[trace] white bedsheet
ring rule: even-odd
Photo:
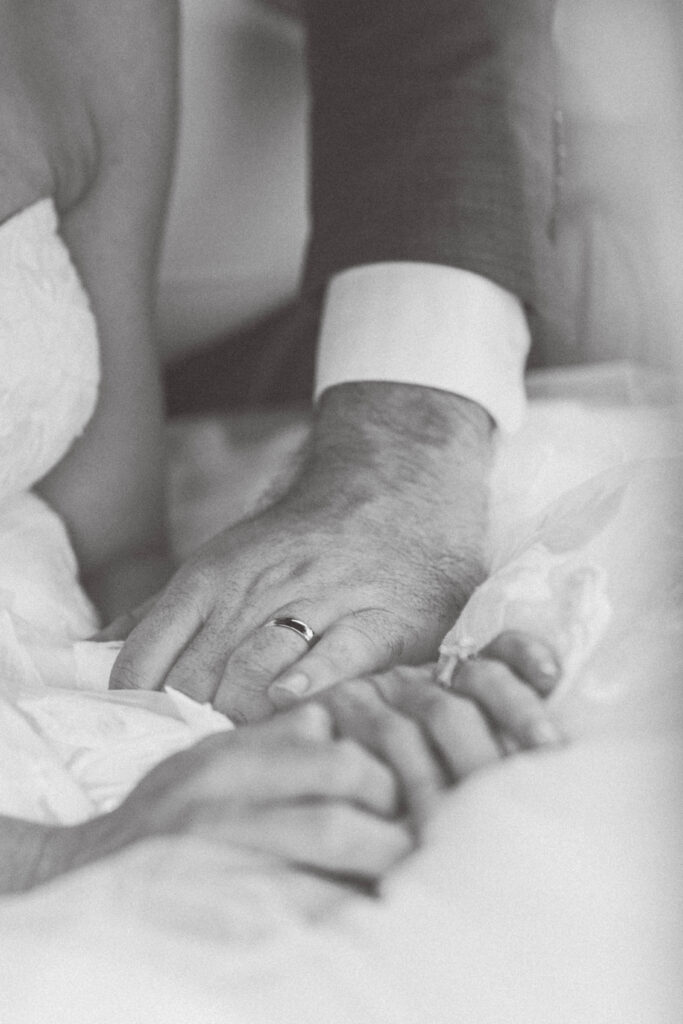
[[[562,645],[571,668],[553,711],[573,740],[562,750],[513,758],[469,781],[446,798],[425,847],[387,881],[381,899],[373,900],[265,863],[253,863],[195,842],[152,842],[30,894],[0,901],[0,1019],[15,1024],[42,1022],[367,1022],[577,1024],[670,1024],[683,1017],[680,990],[683,830],[678,808],[683,755],[680,689],[681,598],[674,502],[678,423],[668,407],[625,401],[621,391],[612,402],[535,401],[526,430],[502,447],[495,473],[491,544],[492,575],[463,616],[459,639],[481,643],[493,625],[533,621]],[[214,723],[186,724],[165,695],[126,698],[106,693],[106,659],[98,665],[72,637],[19,636],[13,647],[1,632],[6,713],[0,747],[0,798],[11,790],[15,809],[30,795],[36,817],[75,820],[118,800],[146,765]],[[201,468],[183,461],[206,430],[222,443],[227,435],[218,423],[188,423],[176,431],[175,523],[207,525],[226,483],[230,452],[215,456],[200,493],[181,489]],[[286,445],[263,436],[251,448],[262,479],[280,470]],[[79,657],[81,689],[64,677],[64,666]],[[303,425],[289,423],[292,444]],[[538,539],[553,540],[543,558]],[[247,466],[250,441],[239,449]],[[61,671],[50,680],[50,659]],[[43,772],[29,774],[39,757]],[[141,751],[131,771],[131,750]]]

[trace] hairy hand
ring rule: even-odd
[[[303,467],[288,492],[265,511],[217,536],[182,568],[136,626],[137,616],[129,617],[124,629],[134,626],[112,673],[112,687],[155,688],[165,683],[215,706],[237,720],[250,720],[272,712],[269,688],[277,679],[279,696],[288,691],[295,697],[399,663],[420,663],[434,658],[438,644],[480,577],[491,425],[483,410],[458,397],[407,385],[361,384],[336,387],[325,395]],[[273,618],[290,616],[307,622],[320,639],[310,651],[298,634],[268,624]]]

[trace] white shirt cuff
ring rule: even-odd
[[[329,387],[344,383],[364,381],[382,381],[413,384],[448,391],[466,397],[482,406],[504,432],[518,429],[525,413],[524,368],[529,346],[529,331],[521,303],[516,296],[484,277],[461,269],[426,263],[393,262],[354,267],[333,277],[327,290],[318,351],[315,390],[316,399]]]

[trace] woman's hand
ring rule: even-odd
[[[497,733],[517,748],[525,749],[562,743],[562,736],[547,714],[545,700],[553,691],[561,677],[561,667],[552,649],[542,640],[518,631],[507,631],[500,634],[475,657],[460,663],[452,673],[439,674],[439,681],[453,692],[469,699],[479,706]]]
[[[337,735],[357,742],[391,768],[400,786],[401,810],[406,813],[414,831],[419,835],[432,814],[443,791],[464,779],[473,772],[499,760],[503,755],[486,718],[477,706],[469,700],[446,691],[433,682],[433,665],[417,667],[401,667],[382,674],[340,683],[317,694],[313,699],[327,710],[332,718]]]
[[[150,772],[114,812],[76,826],[57,829],[18,823],[17,841],[26,845],[32,837],[31,872],[26,871],[26,857],[22,855],[21,876],[3,878],[5,891],[27,888],[146,839],[166,835],[198,835],[227,848],[251,851],[299,866],[341,876],[374,881],[415,845],[406,826],[398,818],[399,802],[398,788],[390,769],[350,739],[333,739],[329,713],[319,706],[308,705],[260,724],[210,737],[162,762]],[[7,864],[18,860],[2,838],[0,859]]]
[[[329,710],[337,735],[354,739],[391,768],[400,783],[402,804],[418,834],[431,816],[442,791],[515,750],[557,744],[562,737],[547,716],[543,701],[560,678],[560,668],[551,649],[544,642],[521,633],[503,632],[475,658],[461,664],[448,681],[448,690],[435,682],[435,666],[403,667],[362,679],[339,683],[311,698]],[[273,688],[274,697],[285,707],[293,699],[284,690],[278,699],[277,688]]]
[[[397,787],[389,769],[350,739],[333,740],[329,715],[323,708],[311,705],[257,725],[241,728],[227,735],[213,736],[165,761],[149,774],[114,814],[115,826],[139,838],[150,834],[187,833],[273,855],[300,866],[369,879],[377,878],[412,846],[406,829],[396,819],[399,805]]]

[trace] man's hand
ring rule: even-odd
[[[240,721],[263,716],[273,710],[268,688],[277,679],[278,700],[309,694],[334,683],[402,663],[433,661],[439,642],[482,575],[481,560],[492,427],[486,412],[458,396],[409,385],[365,383],[335,386],[323,395],[306,457],[289,491],[266,510],[222,533],[185,564],[131,633],[111,674],[113,687],[154,689],[165,683],[214,706]],[[305,621],[320,639],[312,649],[294,632],[267,624],[274,618],[290,616]]]

